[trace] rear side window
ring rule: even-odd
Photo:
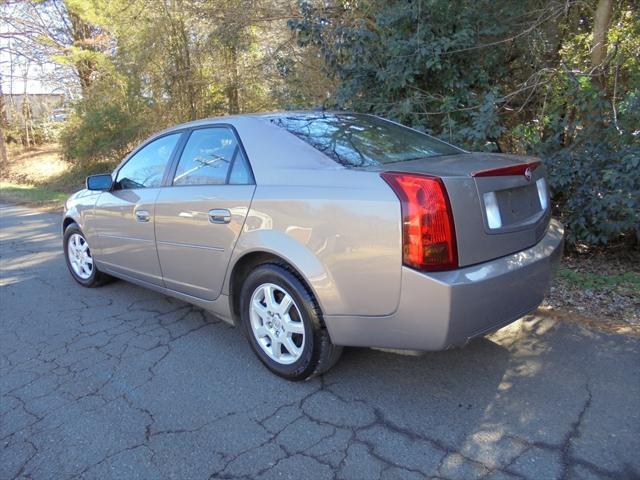
[[[243,184],[250,183],[250,176],[246,160],[243,155],[237,140],[232,130],[226,127],[213,127],[194,130],[191,134],[186,144],[179,161],[173,181],[173,185],[219,185],[226,184],[230,175],[229,183],[239,183]]]
[[[244,154],[240,148],[236,155],[229,178],[229,184],[240,184],[240,185],[253,183],[253,180],[250,168],[247,160]]]
[[[341,164],[354,167],[373,166],[446,155],[459,154],[461,150],[427,135],[408,128],[373,116],[356,114],[302,113],[269,117],[272,123],[282,127]]]
[[[149,143],[133,155],[119,170],[116,179],[116,188],[121,189],[153,188],[161,186],[164,174],[167,164],[182,133],[180,132],[174,134],[166,135]]]

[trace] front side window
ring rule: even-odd
[[[182,133],[176,133],[161,137],[145,146],[131,157],[118,172],[116,179],[116,189],[122,189],[153,188],[161,186],[164,173],[173,151]]]
[[[368,167],[445,155],[460,154],[462,150],[422,133],[373,116],[357,114],[337,113],[303,113],[276,115],[270,118],[271,122],[285,129],[342,165],[353,167]]]
[[[226,127],[212,127],[194,130],[189,137],[179,161],[173,183],[175,185],[219,185],[227,183],[227,177],[232,164],[234,165],[234,176],[243,183],[242,175],[235,174],[237,164],[245,161],[240,150],[239,145],[232,130]]]

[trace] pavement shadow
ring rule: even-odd
[[[0,260],[2,264],[0,286],[4,286],[18,283],[34,276],[36,269],[53,260],[57,260],[60,254],[62,241],[61,232],[53,229],[49,218],[40,212],[27,210],[23,208],[0,204],[0,223],[2,227],[0,234]],[[10,223],[6,220],[10,219]]]

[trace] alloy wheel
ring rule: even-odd
[[[257,287],[251,296],[250,315],[250,321],[253,334],[258,344],[262,349],[273,361],[286,365],[296,362],[302,354],[305,343],[305,329],[300,312],[292,296],[284,288],[272,283],[266,283]]]
[[[69,262],[75,274],[82,280],[88,280],[91,276],[93,272],[93,259],[86,239],[82,235],[75,233],[69,237],[67,246],[68,248],[68,256]]]

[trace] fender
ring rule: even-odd
[[[82,217],[77,207],[75,205],[70,208],[65,210],[63,216],[62,229],[63,233],[67,226],[71,221],[77,224],[82,230],[83,228],[84,222],[82,221]]]
[[[84,233],[90,245],[93,245],[92,251],[96,252],[98,245],[96,236],[92,233],[93,229],[89,228],[93,217],[94,206],[101,192],[95,192],[84,189],[74,194],[66,201],[63,213],[62,228],[64,234],[64,229],[69,219],[76,223]]]
[[[291,265],[304,279],[311,289],[323,312],[327,314],[340,312],[342,301],[340,293],[331,274],[319,260],[316,255],[304,245],[289,234],[278,230],[263,229],[248,231],[244,230],[240,236],[237,242],[228,267],[222,293],[229,296],[231,274],[239,261],[247,255],[256,252],[269,253],[280,257]]]

